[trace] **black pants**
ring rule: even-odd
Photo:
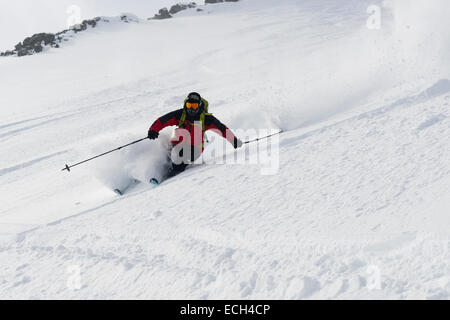
[[[185,163],[187,162],[184,161],[178,164],[176,164],[171,160],[172,162],[171,167],[168,174],[168,178],[172,177],[184,171],[189,164],[189,162]],[[191,157],[190,161],[193,162],[201,155],[201,151],[200,151],[193,146],[190,146],[191,150]],[[182,159],[183,157],[183,148],[181,148],[178,154],[179,155],[175,154],[175,155],[178,159]],[[174,156],[172,152],[173,147],[172,149],[171,147],[169,154],[170,158]]]
[[[172,163],[172,166],[168,174],[168,178],[175,176],[179,174],[185,170],[188,165],[188,164],[183,163],[179,164],[176,164]]]

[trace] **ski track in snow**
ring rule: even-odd
[[[17,165],[13,167],[8,168],[0,169],[0,176],[19,170],[20,170],[33,165],[37,163],[56,156],[67,153],[64,150],[63,152],[59,152],[36,159],[23,163]]]
[[[121,299],[125,298],[166,299],[450,299],[450,293],[450,162],[450,81],[443,76],[416,87],[394,87],[382,98],[373,96],[365,102],[350,93],[352,108],[329,109],[326,101],[317,96],[322,113],[296,102],[299,112],[292,115],[291,97],[285,94],[303,82],[289,82],[281,86],[267,61],[285,49],[280,58],[291,58],[300,52],[312,54],[325,43],[334,43],[347,34],[347,28],[334,28],[347,22],[349,30],[364,20],[357,14],[361,4],[340,8],[327,2],[306,1],[303,6],[292,0],[282,0],[274,7],[256,6],[254,1],[210,6],[211,16],[223,23],[227,17],[242,22],[242,27],[225,28],[229,23],[216,26],[223,42],[188,54],[182,59],[172,53],[166,53],[174,65],[153,66],[139,73],[133,64],[125,64],[138,74],[136,78],[115,79],[115,71],[108,73],[102,84],[97,73],[87,73],[86,85],[76,84],[83,94],[66,95],[70,90],[60,83],[61,95],[30,102],[30,109],[22,108],[19,99],[17,115],[7,115],[0,125],[0,168],[0,262],[0,298]],[[157,187],[140,184],[122,197],[116,196],[92,177],[97,168],[92,164],[61,174],[63,165],[112,148],[142,136],[155,117],[174,108],[193,87],[211,97],[213,112],[227,124],[245,127],[282,123],[290,129],[280,136],[280,166],[278,174],[264,176],[257,165],[205,165],[191,169]],[[181,25],[190,30],[212,23],[209,16],[194,17],[187,12],[172,20],[128,30],[145,34],[150,27],[172,35],[184,44],[175,31]],[[268,106],[282,98],[281,119],[266,119]],[[185,70],[192,63],[200,64],[202,79],[192,82]],[[56,65],[66,55],[76,56],[78,46],[55,50]],[[46,54],[25,59],[24,65],[32,66],[34,59],[48,63]],[[114,164],[127,150],[103,159],[105,165]],[[81,46],[98,41],[87,36],[78,40]],[[90,61],[73,67],[87,72]],[[130,59],[138,59],[137,53],[120,51]],[[178,45],[163,43],[172,52],[179,49]],[[308,103],[309,92],[296,90]],[[242,59],[243,63],[224,59],[227,55]],[[279,63],[284,76],[291,75],[284,64]],[[296,48],[295,36],[301,39],[301,49]],[[240,77],[229,70],[246,70]],[[307,65],[305,73],[315,70],[313,65]],[[112,35],[102,34],[108,44]],[[201,33],[206,40],[211,41],[208,33]],[[233,49],[221,46],[236,43]],[[300,118],[303,125],[292,126]],[[35,71],[29,69],[31,80]],[[261,92],[271,93],[260,98]]]

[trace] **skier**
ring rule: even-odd
[[[190,162],[193,162],[200,157],[204,149],[205,131],[214,130],[232,144],[235,149],[239,148],[243,145],[242,141],[235,136],[228,127],[223,124],[208,111],[208,102],[195,92],[191,92],[185,100],[183,108],[171,112],[157,119],[151,126],[148,132],[148,138],[152,140],[157,139],[161,130],[169,126],[178,126],[171,141],[171,147],[175,152],[172,151],[172,166],[168,173],[168,177],[172,177],[184,171]],[[156,184],[160,183],[154,177],[150,182]],[[183,154],[186,149],[190,154]]]

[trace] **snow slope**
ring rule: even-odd
[[[240,2],[204,6],[203,11],[188,10],[171,19],[97,28],[80,35],[66,47],[29,57],[0,59],[0,153],[0,297],[33,299],[64,298],[142,298],[165,299],[183,298],[364,299],[450,299],[449,237],[450,223],[450,47],[444,18],[450,7],[446,1],[415,1],[415,7],[400,1],[344,1],[247,0]],[[261,175],[261,165],[230,165],[208,164],[193,168],[156,188],[143,184],[119,198],[107,187],[129,174],[144,179],[155,171],[162,144],[148,141],[73,170],[70,174],[60,172],[65,163],[72,163],[145,136],[149,125],[162,114],[179,107],[186,93],[197,90],[211,102],[211,111],[233,129],[281,128],[286,131],[279,138],[279,169],[275,175]],[[381,30],[367,29],[368,6],[374,4],[381,6]]]

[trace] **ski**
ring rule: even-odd
[[[122,191],[119,189],[114,189],[113,191],[118,195],[122,196],[124,194],[123,191]]]
[[[158,186],[165,181],[174,177],[183,172],[185,170],[177,172],[176,173],[172,172],[167,173],[161,178],[151,177],[148,181],[149,184],[154,186]],[[134,187],[136,185],[141,183],[141,181],[136,179],[133,179],[126,187],[122,188],[117,188],[113,190],[117,195],[122,196],[130,189]]]
[[[157,185],[161,184],[160,183],[156,178],[151,178],[150,180],[150,184]]]
[[[134,186],[140,183],[140,181],[136,179],[132,179],[130,183],[126,186],[123,188],[117,188],[113,190],[114,192],[115,193],[120,196],[123,196],[127,191],[128,190]]]

